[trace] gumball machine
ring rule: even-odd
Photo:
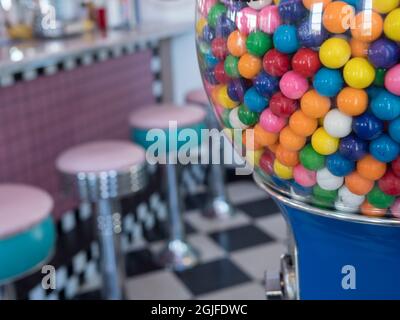
[[[288,253],[281,258],[281,273],[275,276],[267,273],[267,296],[288,299],[400,299],[400,149],[400,0],[394,0],[279,0],[238,1],[234,0],[197,0],[196,40],[199,62],[204,84],[221,125],[230,131],[230,137],[239,135],[243,139],[232,139],[254,162],[254,179],[278,204],[287,223],[289,231]]]

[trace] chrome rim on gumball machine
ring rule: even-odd
[[[292,299],[400,299],[400,276],[398,269],[400,262],[400,0],[255,0],[251,1],[223,0],[197,0],[196,40],[199,62],[204,84],[218,118],[238,146],[244,147],[246,155],[254,163],[256,183],[272,196],[281,209],[290,230],[288,253],[282,257],[280,275],[272,276],[267,272],[267,296]]]

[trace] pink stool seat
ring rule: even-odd
[[[200,105],[206,107],[208,107],[210,103],[207,95],[204,89],[194,89],[196,90],[189,91],[186,96],[186,101],[193,104]]]
[[[200,107],[192,105],[181,107],[174,105],[154,105],[137,110],[132,113],[129,120],[131,127],[138,129],[168,129],[170,121],[177,121],[178,128],[185,128],[203,122],[206,116],[206,112]]]
[[[0,239],[15,235],[27,230],[41,222],[49,216],[53,208],[53,201],[49,194],[42,190],[31,186],[16,184],[2,184],[0,187]]]
[[[59,171],[67,174],[90,173],[97,173],[114,170],[119,171],[123,171],[128,169],[133,166],[145,163],[145,153],[144,149],[128,141],[116,141],[103,141],[87,143],[71,148],[60,155],[56,162],[56,166]]]

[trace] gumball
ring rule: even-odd
[[[383,133],[384,127],[384,123],[370,112],[366,112],[366,113],[354,118],[352,127],[354,131],[358,137],[364,140],[373,140],[379,137]]]
[[[354,172],[349,175],[345,177],[345,185],[348,189],[351,192],[357,195],[362,196],[366,195],[372,190],[374,186],[374,182],[370,180],[366,179],[361,176],[356,172]]]
[[[227,84],[231,79],[227,73],[226,73],[224,64],[222,61],[216,65],[214,69],[214,74],[217,81],[221,84]]]
[[[274,165],[274,171],[276,175],[280,178],[285,180],[289,180],[293,178],[293,168],[291,167],[286,166],[282,164],[276,159],[275,158]]]
[[[324,128],[327,133],[333,137],[338,138],[342,138],[347,136],[351,133],[352,129],[352,117],[346,115],[337,109],[333,109],[327,113],[324,119]]]
[[[400,96],[400,64],[399,64],[387,71],[385,78],[385,86],[388,91],[398,96]]]
[[[207,42],[207,43],[211,43],[215,38],[216,37],[215,30],[208,25],[206,25],[203,29],[202,36],[203,40]]]
[[[215,30],[216,36],[219,37],[226,38],[236,29],[236,25],[235,24],[227,15],[223,14],[217,20],[217,24]]]
[[[324,27],[316,31],[312,29],[312,22],[311,24],[309,20],[306,19],[302,22],[301,22],[297,30],[297,34],[300,45],[305,47],[312,48],[318,48],[329,36],[329,34]]]
[[[281,130],[279,139],[281,146],[291,151],[298,151],[302,149],[306,143],[306,138],[296,135],[288,126]]]
[[[272,48],[272,40],[270,36],[262,31],[256,31],[251,33],[250,33],[247,39],[246,44],[247,49],[250,54],[261,57],[262,56],[269,50]]]
[[[302,20],[303,18],[307,13],[307,11],[303,5],[302,0],[281,0],[279,4],[279,13],[282,20],[288,23],[294,23],[294,22]]]
[[[334,176],[327,168],[323,168],[317,172],[317,182],[320,187],[325,190],[337,190],[342,186],[344,182],[344,178],[342,177]]]
[[[282,24],[281,19],[279,13],[278,6],[272,5],[271,6],[267,6],[262,9],[259,13],[258,16],[259,22],[259,26],[260,30],[264,32],[269,34],[273,34],[278,27]]]
[[[224,65],[224,69],[227,75],[231,78],[239,78],[240,76],[239,69],[238,71],[238,66],[239,58],[236,57],[232,55],[228,55],[225,60]]]
[[[352,20],[354,19],[355,13],[354,7],[353,7],[345,2],[341,1],[335,1],[328,4],[325,9],[323,15],[323,25],[328,31],[332,33],[341,34],[345,32],[350,28]]]
[[[273,40],[274,46],[277,50],[283,53],[290,54],[294,53],[298,50],[300,46],[299,41],[297,35],[297,30],[295,26],[291,25],[280,25],[276,30],[273,36]],[[288,1],[294,1],[290,0]]]
[[[314,133],[318,126],[318,123],[316,119],[308,117],[300,110],[298,110],[291,116],[289,121],[289,125],[292,131],[296,134],[300,136],[306,137],[310,136]]]
[[[367,92],[369,99],[370,100],[374,99],[383,91],[385,91],[385,89],[375,86],[369,86],[365,91]]]
[[[373,0],[373,9],[378,12],[382,14],[386,14],[398,7],[400,4],[400,0],[384,0],[386,1],[378,0]]]
[[[265,55],[263,59],[263,67],[265,71],[266,72],[271,75],[276,77],[280,77],[282,76],[290,70],[290,60],[289,56],[276,50],[277,49],[273,49],[268,51]]]
[[[212,7],[219,1],[217,0],[200,0],[199,3],[199,10],[200,12],[203,16],[207,16],[211,8]]]
[[[301,109],[305,115],[311,118],[317,119],[322,118],[329,112],[331,106],[331,102],[329,98],[319,95],[316,90],[311,90],[305,93],[301,99]]]
[[[238,29],[242,34],[247,35],[253,31],[257,30],[258,26],[258,11],[254,9],[249,7],[246,7],[236,14],[236,25]]]
[[[210,8],[208,15],[208,24],[213,28],[215,28],[216,27],[218,18],[222,15],[226,14],[227,10],[226,6],[220,3],[218,3],[216,4]]]
[[[400,218],[400,199],[396,200],[394,204],[391,206],[390,211],[391,209],[391,214],[396,218]]]
[[[264,147],[274,145],[278,140],[279,136],[278,134],[269,132],[263,129],[260,124],[256,124],[253,129],[254,131],[254,139],[255,143],[260,145]]]
[[[229,122],[233,129],[239,129],[243,130],[248,128],[249,126],[241,122],[238,115],[239,109],[237,106],[236,108],[232,109],[230,113],[229,114]]]
[[[398,197],[399,195],[400,197],[400,178],[395,175],[392,170],[388,170],[384,176],[379,180],[378,185],[379,187],[385,194]]]
[[[279,84],[279,80],[275,77],[270,75],[265,72],[262,71],[254,80],[254,85],[257,90],[258,93],[266,97],[271,97],[277,90],[278,92]]]
[[[293,199],[296,199],[300,201],[304,201],[306,199],[304,198],[309,198],[312,194],[312,187],[304,187],[295,181],[291,183],[291,197],[292,195]]]
[[[314,149],[314,150],[323,155],[329,155],[334,153],[338,150],[339,144],[339,139],[331,136],[326,132],[324,128],[318,128],[312,136],[312,145]]]
[[[399,156],[400,152],[400,147],[398,143],[393,140],[386,134],[382,134],[381,136],[371,142],[370,147],[370,153],[378,160],[385,163],[389,163],[394,160]]]
[[[349,44],[345,39],[337,38],[330,38],[323,43],[320,49],[319,53],[319,57],[323,65],[329,68],[333,69],[337,69],[343,67],[349,60],[351,56],[351,48]]]
[[[253,88],[248,89],[244,97],[244,103],[248,108],[251,111],[260,113],[261,112],[267,107],[268,103],[268,99],[264,97],[258,93],[255,87],[251,87]]]
[[[243,123],[248,126],[252,126],[259,122],[259,113],[251,110],[246,106],[245,105],[241,105],[239,108],[238,113],[239,120]]]
[[[295,54],[292,60],[292,67],[294,71],[303,76],[307,78],[312,77],[321,67],[321,63],[318,56],[318,53],[310,49],[306,48],[302,48]]]
[[[296,100],[289,99],[280,92],[276,92],[272,97],[269,104],[269,108],[275,115],[279,117],[286,118],[290,117],[298,108],[298,104]]]
[[[231,99],[228,94],[228,89],[227,85],[222,85],[217,91],[216,98],[219,104],[225,108],[230,109],[234,108],[238,106],[238,102]]]
[[[350,160],[355,161],[359,160],[365,156],[368,152],[368,142],[360,138],[353,134],[350,134],[350,135],[342,139],[341,138],[339,149],[340,154]]]
[[[307,169],[309,170],[316,171],[322,169],[325,165],[325,157],[314,150],[311,144],[309,144],[301,150],[300,155],[300,161],[303,166]]]
[[[242,102],[244,99],[244,95],[247,89],[247,85],[243,79],[232,79],[228,84],[228,96],[233,100],[238,102]]]
[[[287,119],[285,118],[279,117],[272,113],[272,112],[269,108],[265,110],[261,113],[260,119],[260,123],[259,123],[263,129],[269,132],[274,133],[279,133],[287,124]]]
[[[386,17],[384,23],[384,30],[386,37],[394,41],[399,42],[400,42],[400,8],[397,8],[389,13]]]
[[[365,200],[365,196],[355,194],[350,191],[346,186],[342,186],[339,190],[338,195],[339,201],[341,201],[344,205],[352,207],[357,207],[357,208],[361,205],[362,205]]]
[[[260,10],[265,7],[271,4],[272,2],[272,0],[251,0],[247,2],[248,6],[254,9],[259,10]]]
[[[277,159],[284,165],[291,167],[295,167],[299,162],[299,156],[298,152],[294,151],[291,151],[286,149],[280,145],[278,145],[278,146],[275,153]]]
[[[366,155],[366,156],[357,162],[357,171],[359,175],[369,180],[371,180],[375,181],[381,179],[384,175],[387,169],[387,167],[386,163],[381,162],[377,160],[372,156],[370,155]]]
[[[313,187],[313,192],[315,204],[329,207],[333,205],[338,196],[338,190],[326,190],[322,188],[321,188],[318,184]]]
[[[400,143],[400,117],[390,122],[389,127],[389,134],[392,139],[398,143]]]
[[[321,95],[327,97],[333,97],[337,95],[343,87],[344,83],[340,70],[334,70],[326,68],[321,68],[315,76],[313,81],[313,85],[316,91]]]
[[[313,187],[316,183],[317,182],[316,177],[316,172],[307,169],[303,166],[299,164],[294,169],[293,173],[295,181],[300,185],[304,187]]]
[[[225,128],[232,129],[232,127],[229,120],[229,115],[231,110],[229,109],[224,109],[221,115],[221,119],[222,123],[223,124]]]
[[[362,205],[360,208],[363,215],[371,217],[383,217],[386,215],[387,211],[386,209],[381,209],[377,208],[371,204],[366,200]]]
[[[243,77],[247,79],[251,79],[253,78],[261,71],[262,65],[260,58],[254,56],[248,53],[245,53],[239,60],[238,67],[240,75]]]
[[[246,45],[247,37],[238,30],[236,30],[230,34],[227,40],[227,47],[230,54],[236,57],[239,57],[245,54],[247,51]]]
[[[354,171],[355,167],[355,165],[354,161],[349,160],[341,155],[339,152],[336,153],[328,156],[326,160],[326,166],[330,173],[334,175],[334,176],[341,177],[347,176],[349,174]]]
[[[319,10],[319,7],[322,3],[322,8],[324,8],[333,0],[303,0],[303,5],[309,10],[313,10],[315,5],[316,6],[318,7]]]
[[[379,209],[386,209],[390,207],[395,201],[395,197],[387,194],[382,191],[378,186],[376,186],[368,193],[367,198],[368,202],[375,207]]]
[[[352,204],[345,204],[339,200],[336,200],[334,204],[336,210],[341,212],[352,213],[358,213],[359,211],[359,206],[355,206]]]
[[[368,95],[364,90],[351,88],[352,87],[346,87],[341,91],[337,97],[337,105],[339,110],[345,114],[349,116],[356,116],[360,115],[365,112],[368,106]]]
[[[383,89],[371,102],[371,110],[374,115],[379,119],[388,121],[393,120],[400,116],[400,97],[393,94]]]
[[[352,56],[355,57],[359,57],[366,58],[368,54],[369,44],[368,42],[364,42],[353,38],[350,40],[350,44],[352,52]]]
[[[381,38],[372,43],[369,48],[368,53],[368,57],[370,62],[377,68],[389,68],[395,65],[399,61],[400,55],[400,48],[398,44],[393,41],[387,39]]]
[[[375,79],[373,84],[376,86],[382,87],[384,86],[386,74],[387,70],[382,68],[378,68],[377,70],[376,68],[376,74]]]
[[[265,150],[260,159],[259,165],[263,172],[269,175],[273,174],[274,171],[273,166],[275,160],[275,156],[274,155],[271,151],[267,150]]]
[[[281,92],[287,97],[294,100],[299,99],[307,92],[309,85],[307,79],[294,71],[288,71],[281,79],[279,85]]]
[[[392,168],[393,171],[396,176],[400,177],[400,157],[393,160],[391,164]]]
[[[247,129],[242,131],[242,143],[245,149],[245,152],[246,158],[249,153],[249,151],[253,151],[262,150],[263,148],[263,146],[262,146],[256,142],[254,135],[254,131],[250,129]],[[255,155],[250,152],[250,161],[252,155]],[[238,108],[239,110],[239,114],[240,112],[240,108]]]
[[[351,28],[351,33],[353,37],[358,40],[366,42],[370,42],[374,41],[380,37],[383,31],[383,20],[380,14],[370,10],[365,10],[360,12],[355,16],[354,23],[354,27]]]
[[[346,64],[343,71],[344,79],[349,86],[358,89],[363,89],[369,87],[373,82],[375,78],[375,70],[373,66],[372,66],[370,62],[364,58],[353,58]]]

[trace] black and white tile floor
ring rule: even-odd
[[[263,276],[266,269],[277,271],[279,267],[279,256],[286,251],[286,228],[285,223],[275,203],[262,191],[250,180],[242,180],[228,183],[228,192],[233,203],[238,209],[237,215],[229,220],[225,221],[215,221],[202,217],[200,206],[204,202],[205,194],[201,192],[188,198],[186,205],[185,219],[189,242],[201,253],[201,263],[192,269],[182,272],[175,272],[161,268],[153,259],[154,255],[165,243],[166,233],[162,227],[148,234],[144,233],[143,240],[138,242],[127,254],[127,299],[207,299],[213,300],[234,299],[240,300],[253,299],[264,299]],[[90,287],[86,287],[76,299],[93,299],[100,298],[100,292],[96,288],[96,282],[92,279]]]

